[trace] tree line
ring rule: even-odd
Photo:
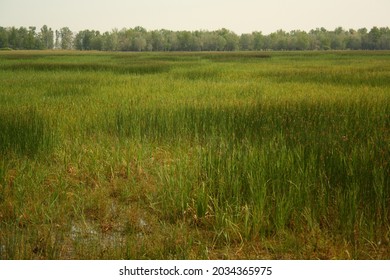
[[[259,50],[390,50],[390,27],[374,27],[370,30],[363,28],[356,30],[352,29],[346,30],[340,27],[330,31],[323,28],[312,29],[308,32],[297,30],[288,32],[281,30],[265,35],[258,31],[239,35],[225,28],[213,31],[202,30],[194,31],[173,31],[164,29],[149,31],[142,27],[115,29],[103,33],[99,31],[86,29],[78,32],[72,32],[67,26],[56,31],[46,25],[39,30],[35,27],[0,27],[0,49],[33,50],[58,49],[69,50],[73,49],[80,50],[121,51],[235,51],[240,50],[244,51]]]

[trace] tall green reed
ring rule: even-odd
[[[54,142],[54,131],[49,121],[47,121],[43,115],[34,107],[27,107],[29,108],[7,109],[3,109],[0,113],[0,153],[4,154],[12,153],[29,156],[35,156],[38,152],[50,149]]]
[[[195,213],[198,219],[213,219],[217,228],[232,227],[244,227],[247,236],[264,236],[278,232],[303,230],[309,222],[325,231],[353,236],[357,229],[369,235],[368,225],[373,223],[383,228],[388,220],[388,207],[385,203],[388,197],[389,183],[385,178],[388,171],[384,151],[387,145],[372,145],[372,138],[381,135],[386,126],[386,115],[382,112],[386,107],[357,106],[353,103],[338,104],[334,102],[319,104],[299,101],[293,104],[257,105],[240,110],[230,107],[200,108],[183,108],[169,111],[157,110],[138,115],[139,119],[134,123],[124,121],[126,117],[120,119],[122,125],[136,125],[139,133],[151,141],[174,143],[180,139],[197,147],[197,157],[191,158],[196,164],[190,167],[182,163],[163,171],[164,182],[169,188],[162,190],[166,211],[179,218],[189,209]],[[360,128],[359,123],[372,123],[376,124]],[[167,198],[165,191],[172,193]]]

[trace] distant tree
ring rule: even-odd
[[[118,49],[118,31],[117,29],[113,29],[111,33],[109,32],[105,32],[101,35],[102,47],[101,49],[107,51],[117,51]]]
[[[121,51],[130,51],[131,49],[132,42],[129,33],[128,35],[129,31],[127,29],[123,28],[118,33],[118,50]]]
[[[226,37],[224,36],[217,35],[215,41],[215,50],[218,51],[225,51],[229,49],[231,47],[235,49],[233,50],[237,50],[238,48],[238,39],[236,43],[235,41],[234,43],[234,47],[232,44],[233,42],[231,41],[228,42],[229,37],[227,35]]]
[[[330,32],[328,32],[325,28],[321,28],[319,33],[317,35],[317,39],[319,43],[320,49],[323,50],[330,50],[331,48],[331,39]]]
[[[75,48],[78,50],[102,50],[103,46],[103,41],[102,36],[101,36],[99,31],[91,30],[84,30],[79,32],[78,32],[75,37],[74,42]]]
[[[13,49],[16,49],[18,44],[19,37],[18,34],[18,30],[14,27],[12,27],[7,29],[8,35],[8,46]]]
[[[6,28],[2,27],[0,27],[0,48],[5,48],[9,47],[8,40],[8,33]]]
[[[62,27],[59,32],[60,36],[60,43],[61,49],[66,50],[72,49],[73,47],[73,32],[67,27]]]
[[[375,50],[380,49],[380,44],[381,32],[379,28],[377,27],[373,27],[368,34],[368,39],[369,43],[368,45],[368,49]]]
[[[345,48],[345,32],[342,27],[338,27],[332,32],[330,32],[331,45],[331,49],[338,50],[346,49]]]
[[[29,42],[29,31],[24,27],[20,27],[20,28],[16,30],[16,40],[14,48],[17,49],[28,49],[30,46],[32,50],[31,42]]]
[[[108,31],[102,34],[98,31],[88,29],[78,32],[74,37],[72,31],[66,26],[55,32],[45,24],[38,34],[36,28],[32,26],[28,28],[0,27],[0,47],[18,49],[70,49],[75,48],[79,50],[145,51],[225,51],[248,50],[338,50],[348,49],[355,50],[361,49],[378,50],[390,49],[390,27],[373,27],[369,32],[365,27],[356,31],[352,29],[344,30],[341,26],[332,31],[328,31],[324,28],[313,29],[309,32],[295,30],[288,32],[280,30],[264,36],[261,32],[255,32],[238,35],[225,28],[213,31],[202,30],[194,31],[173,31],[164,29],[160,30],[148,31],[140,25],[134,28]]]
[[[193,41],[192,37],[192,33],[189,31],[179,31],[177,33],[178,49],[181,51],[190,51],[192,47],[192,41]]]
[[[282,30],[278,30],[277,32],[272,33],[269,35],[271,47],[271,49],[276,50],[286,50],[288,49],[289,41],[288,43],[289,39],[288,36],[289,36],[286,32]]]
[[[147,30],[144,28],[140,26],[138,26],[131,30],[130,34],[132,43],[132,50],[135,51],[144,51],[146,48],[148,44],[147,40]]]
[[[146,34],[147,32],[147,31],[144,27],[140,26],[135,26],[137,27],[134,27],[133,31],[139,34]]]
[[[228,51],[235,51],[239,49],[239,36],[233,32],[227,29],[223,28],[224,29],[217,30],[217,34],[223,37],[226,42],[225,46],[223,50]]]
[[[162,32],[155,30],[157,31],[151,31],[150,34],[150,38],[151,50],[156,51],[162,51],[164,48],[164,38],[161,33]]]
[[[73,43],[76,50],[85,50],[84,45],[85,47],[85,41],[86,41],[89,39],[85,40],[84,36],[84,32],[86,31],[80,31],[75,35]]]
[[[347,36],[345,45],[347,49],[353,50],[357,50],[361,49],[362,45],[361,35],[356,31],[354,29],[350,29]]]
[[[310,49],[313,50],[318,50],[322,49],[321,43],[319,39],[320,33],[321,35],[321,31],[318,27],[317,29],[313,30],[315,29],[309,30],[311,31],[307,34],[310,36]]]
[[[40,37],[41,43],[43,49],[53,49],[54,45],[54,33],[52,29],[47,27],[47,25],[44,25],[41,29],[39,37]]]
[[[134,50],[137,51],[141,51],[145,50],[145,49],[147,46],[147,42],[145,38],[141,35],[140,35],[135,38],[134,38],[133,42]]]
[[[111,50],[116,51],[118,50],[119,42],[119,33],[118,29],[114,28],[110,34],[111,42]]]
[[[379,44],[382,33],[380,29],[376,26],[372,28],[368,34],[371,41],[374,47],[374,49],[379,49]]]
[[[27,36],[25,38],[24,43],[22,47],[24,49],[40,49],[41,47],[40,41],[38,40],[36,31],[36,27],[32,26],[30,26],[27,32]]]
[[[202,31],[198,36],[200,40],[201,50],[204,51],[216,51],[217,49],[217,37],[219,36],[218,34],[206,31]]]
[[[343,41],[341,37],[333,33],[330,37],[330,48],[334,50],[340,50],[344,48]]]
[[[379,43],[379,48],[383,50],[389,50],[390,48],[390,30],[387,26],[386,28],[380,28],[381,36],[378,43]]]
[[[55,40],[54,47],[55,49],[59,49],[61,48],[60,43],[60,31],[56,30],[55,33]]]
[[[263,50],[264,48],[264,41],[265,43],[264,34],[263,36],[261,32],[254,32],[252,33],[253,39],[253,46],[254,50]]]
[[[368,31],[367,28],[361,28],[360,30],[359,28],[357,32],[362,35],[367,35]]]
[[[239,43],[239,49],[242,50],[253,50],[254,48],[254,39],[252,34],[243,34],[240,36]]]
[[[290,37],[293,38],[291,41],[290,49],[293,50],[308,50],[310,46],[309,35],[304,31],[297,30],[295,31],[290,32]]]
[[[361,46],[363,50],[366,50],[371,48],[370,43],[368,35],[368,30],[366,28],[362,28],[358,30],[358,34],[360,35],[361,39]]]
[[[90,44],[90,49],[92,50],[96,50],[101,51],[103,47],[103,40],[102,36],[99,31],[92,31],[92,36]]]
[[[167,51],[174,51],[178,50],[178,42],[177,33],[172,31],[163,29],[163,30],[160,31],[162,32],[164,39],[164,50]]]

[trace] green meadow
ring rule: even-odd
[[[390,259],[390,52],[203,52],[130,53],[58,51],[1,51],[0,56],[0,259]]]

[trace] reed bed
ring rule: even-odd
[[[169,53],[27,52],[11,51],[0,54],[0,259],[7,259],[238,259],[388,259],[390,239],[390,82],[389,54],[382,52],[275,53],[271,52],[219,53]]]

